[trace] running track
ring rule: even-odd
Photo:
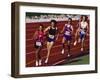
[[[76,46],[73,46],[74,39],[74,35],[73,33],[73,38],[71,46],[71,56],[68,58],[67,55],[67,49],[65,50],[65,54],[62,55],[61,52],[62,45],[61,44],[62,39],[62,35],[61,33],[58,39],[54,44],[53,49],[52,47],[51,53],[50,55],[48,64],[45,64],[44,62],[46,58],[47,53],[46,44],[44,45],[42,50],[40,54],[41,54],[42,60],[42,66],[47,66],[56,65],[63,62],[66,58],[67,61],[67,59],[71,58],[70,59],[77,57],[81,55],[83,55],[87,54],[87,53],[89,50],[89,35],[87,38],[86,36],[85,47],[84,53],[83,51],[81,54],[80,50],[80,46],[79,42]],[[33,38],[32,38],[34,34],[34,33],[38,27],[40,23],[26,23],[26,67],[30,67],[35,66],[35,59],[36,61],[35,54],[35,48],[33,47],[34,43]],[[62,30],[62,28],[66,22],[64,21],[62,22],[58,22],[57,25],[58,29],[61,30]],[[78,26],[76,26],[78,22],[77,21],[73,21],[72,24],[73,24],[74,32],[76,31],[77,27]],[[45,27],[45,28],[51,24],[47,22],[42,22],[42,23]]]

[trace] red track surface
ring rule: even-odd
[[[34,42],[32,38],[34,34],[34,33],[38,27],[39,25],[39,23],[26,23],[26,67],[30,67],[35,66],[35,59],[36,61],[35,54],[35,49],[33,45],[34,45]],[[40,54],[41,54],[42,59],[42,63],[43,65],[41,66],[53,65],[60,61],[64,59],[67,59],[68,58],[67,55],[67,47],[66,50],[65,54],[62,55],[61,52],[62,44],[61,46],[62,37],[62,33],[59,37],[59,39],[55,42],[53,47],[51,51],[51,54],[50,55],[48,64],[45,64],[44,61],[46,59],[47,51],[46,44],[44,45],[42,50]],[[80,44],[78,44],[75,46],[73,46],[74,37],[74,33],[73,35],[73,39],[71,47],[71,57],[69,58],[74,58],[77,57],[82,54],[84,55],[88,53],[86,52],[89,51],[89,37],[86,37],[85,45],[85,49],[83,53],[80,52]],[[61,30],[62,30],[62,28],[66,22],[62,21],[64,22],[58,22],[57,25],[58,29]],[[77,26],[77,21],[73,21],[72,24],[73,24],[74,32],[75,32],[77,28],[76,24]],[[51,24],[47,22],[43,22],[45,23],[41,23],[46,27],[50,25]]]

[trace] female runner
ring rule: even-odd
[[[48,61],[51,49],[55,41],[56,39],[57,41],[58,35],[58,30],[56,24],[58,23],[54,20],[51,20],[51,25],[47,27],[44,31],[44,33],[48,32],[47,37],[47,54],[46,58],[45,63],[48,63]]]
[[[43,45],[44,38],[43,25],[40,24],[39,29],[35,32],[34,37],[35,42],[36,54],[36,66],[38,66],[42,64],[41,62],[42,60],[41,59],[40,52]]]
[[[72,38],[73,28],[72,24],[70,23],[72,23],[72,19],[70,18],[68,19],[68,23],[64,25],[66,26],[63,27],[63,29],[61,33],[65,32],[64,33],[62,41],[63,48],[61,53],[64,54],[65,50],[64,51],[65,45],[66,40],[67,42],[68,54],[68,58],[70,55],[70,47]]]
[[[78,35],[81,37],[79,39],[78,42],[81,42],[81,51],[85,50],[84,49],[84,43],[86,35],[89,35],[87,34],[88,32],[88,27],[87,16],[83,15],[85,16],[82,16],[82,19],[80,23],[79,21],[79,26],[77,30],[75,35],[75,39],[76,39]],[[75,46],[77,42],[77,40],[75,40],[74,44]]]

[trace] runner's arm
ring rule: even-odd
[[[50,26],[49,26],[44,30],[44,34],[46,34],[46,33],[50,28]]]

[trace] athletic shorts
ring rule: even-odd
[[[83,39],[85,36],[85,32],[80,32],[80,39]]]
[[[70,35],[65,35],[64,33],[64,38],[67,40],[72,40],[72,36]]]
[[[55,40],[55,36],[53,35],[48,35],[47,37],[47,41],[50,42],[54,42]]]
[[[52,39],[48,37],[47,36],[47,41],[50,42],[54,42],[56,40],[54,39],[56,38]]]
[[[37,48],[44,46],[43,45],[43,43],[38,41],[36,41],[34,47]]]

